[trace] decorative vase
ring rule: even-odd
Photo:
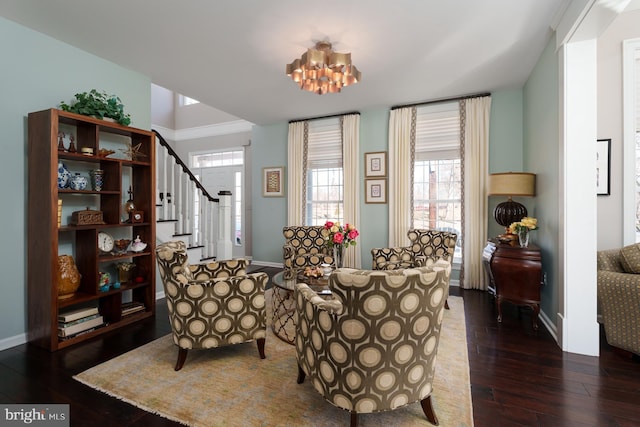
[[[58,275],[57,279],[58,291],[58,299],[64,299],[71,298],[75,293],[79,287],[80,284],[81,276],[75,264],[73,257],[69,255],[60,255],[58,258]]]
[[[333,248],[333,255],[334,263],[336,268],[342,268],[343,266],[343,246],[341,245],[334,245]]]
[[[58,163],[58,173],[57,178],[58,188],[60,189],[64,189],[68,187],[71,178],[71,174],[65,165],[60,161]]]
[[[87,178],[83,176],[80,175],[80,173],[76,173],[71,179],[69,184],[71,188],[72,189],[77,191],[80,190],[85,190],[87,185]]]
[[[99,169],[95,169],[90,172],[91,177],[92,181],[92,187],[94,191],[101,191],[103,186],[104,172],[104,170]]]
[[[528,247],[529,241],[529,229],[525,228],[518,231],[518,238],[520,247]]]

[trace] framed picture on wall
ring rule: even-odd
[[[262,186],[262,193],[263,197],[284,197],[284,167],[280,166],[278,167],[263,167]]]
[[[365,200],[366,203],[380,203],[382,204],[387,203],[387,179],[365,179],[365,185],[366,189]]]
[[[370,152],[365,154],[365,177],[387,177],[387,152]]]
[[[611,143],[611,139],[597,139],[596,158],[596,181],[597,195],[610,195],[610,163]]]

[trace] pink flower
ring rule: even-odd
[[[358,237],[359,233],[358,232],[355,228],[350,231],[349,231],[347,235],[348,239],[353,240],[354,240]]]
[[[344,239],[344,235],[341,233],[335,233],[333,237],[333,243],[336,244],[342,244],[342,243]]]
[[[325,229],[331,229],[332,226],[333,228],[334,223],[330,221],[327,221],[324,226]]]

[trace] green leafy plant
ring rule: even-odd
[[[90,116],[94,116],[100,119],[106,118],[110,118],[121,124],[126,126],[131,123],[130,115],[124,112],[124,107],[121,100],[118,96],[112,95],[92,89],[89,93],[85,92],[75,94],[75,102],[68,104],[62,100],[59,107],[64,111]]]

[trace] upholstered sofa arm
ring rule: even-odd
[[[249,263],[247,259],[234,259],[230,260],[222,260],[208,263],[194,264],[189,266],[193,279],[198,280],[205,280],[215,278],[223,278],[237,276],[242,276],[246,275],[246,269]]]
[[[611,345],[640,355],[640,275],[636,274],[621,273],[610,271],[598,270],[598,301],[600,306],[607,342]]]
[[[388,269],[389,264],[402,263],[414,263],[414,256],[409,247],[396,247],[394,248],[374,248],[371,250],[372,258],[372,269],[377,270],[384,270]]]
[[[295,288],[296,292],[300,293],[303,299],[305,305],[310,304],[313,311],[321,310],[333,315],[333,314],[338,315],[342,314],[344,309],[343,305],[339,300],[333,299],[326,299],[321,297],[305,283],[296,283]]]
[[[597,252],[597,270],[600,271],[602,270],[607,271],[620,272],[621,274],[624,270],[621,263],[622,257],[619,249],[611,249],[609,250],[603,250]]]

